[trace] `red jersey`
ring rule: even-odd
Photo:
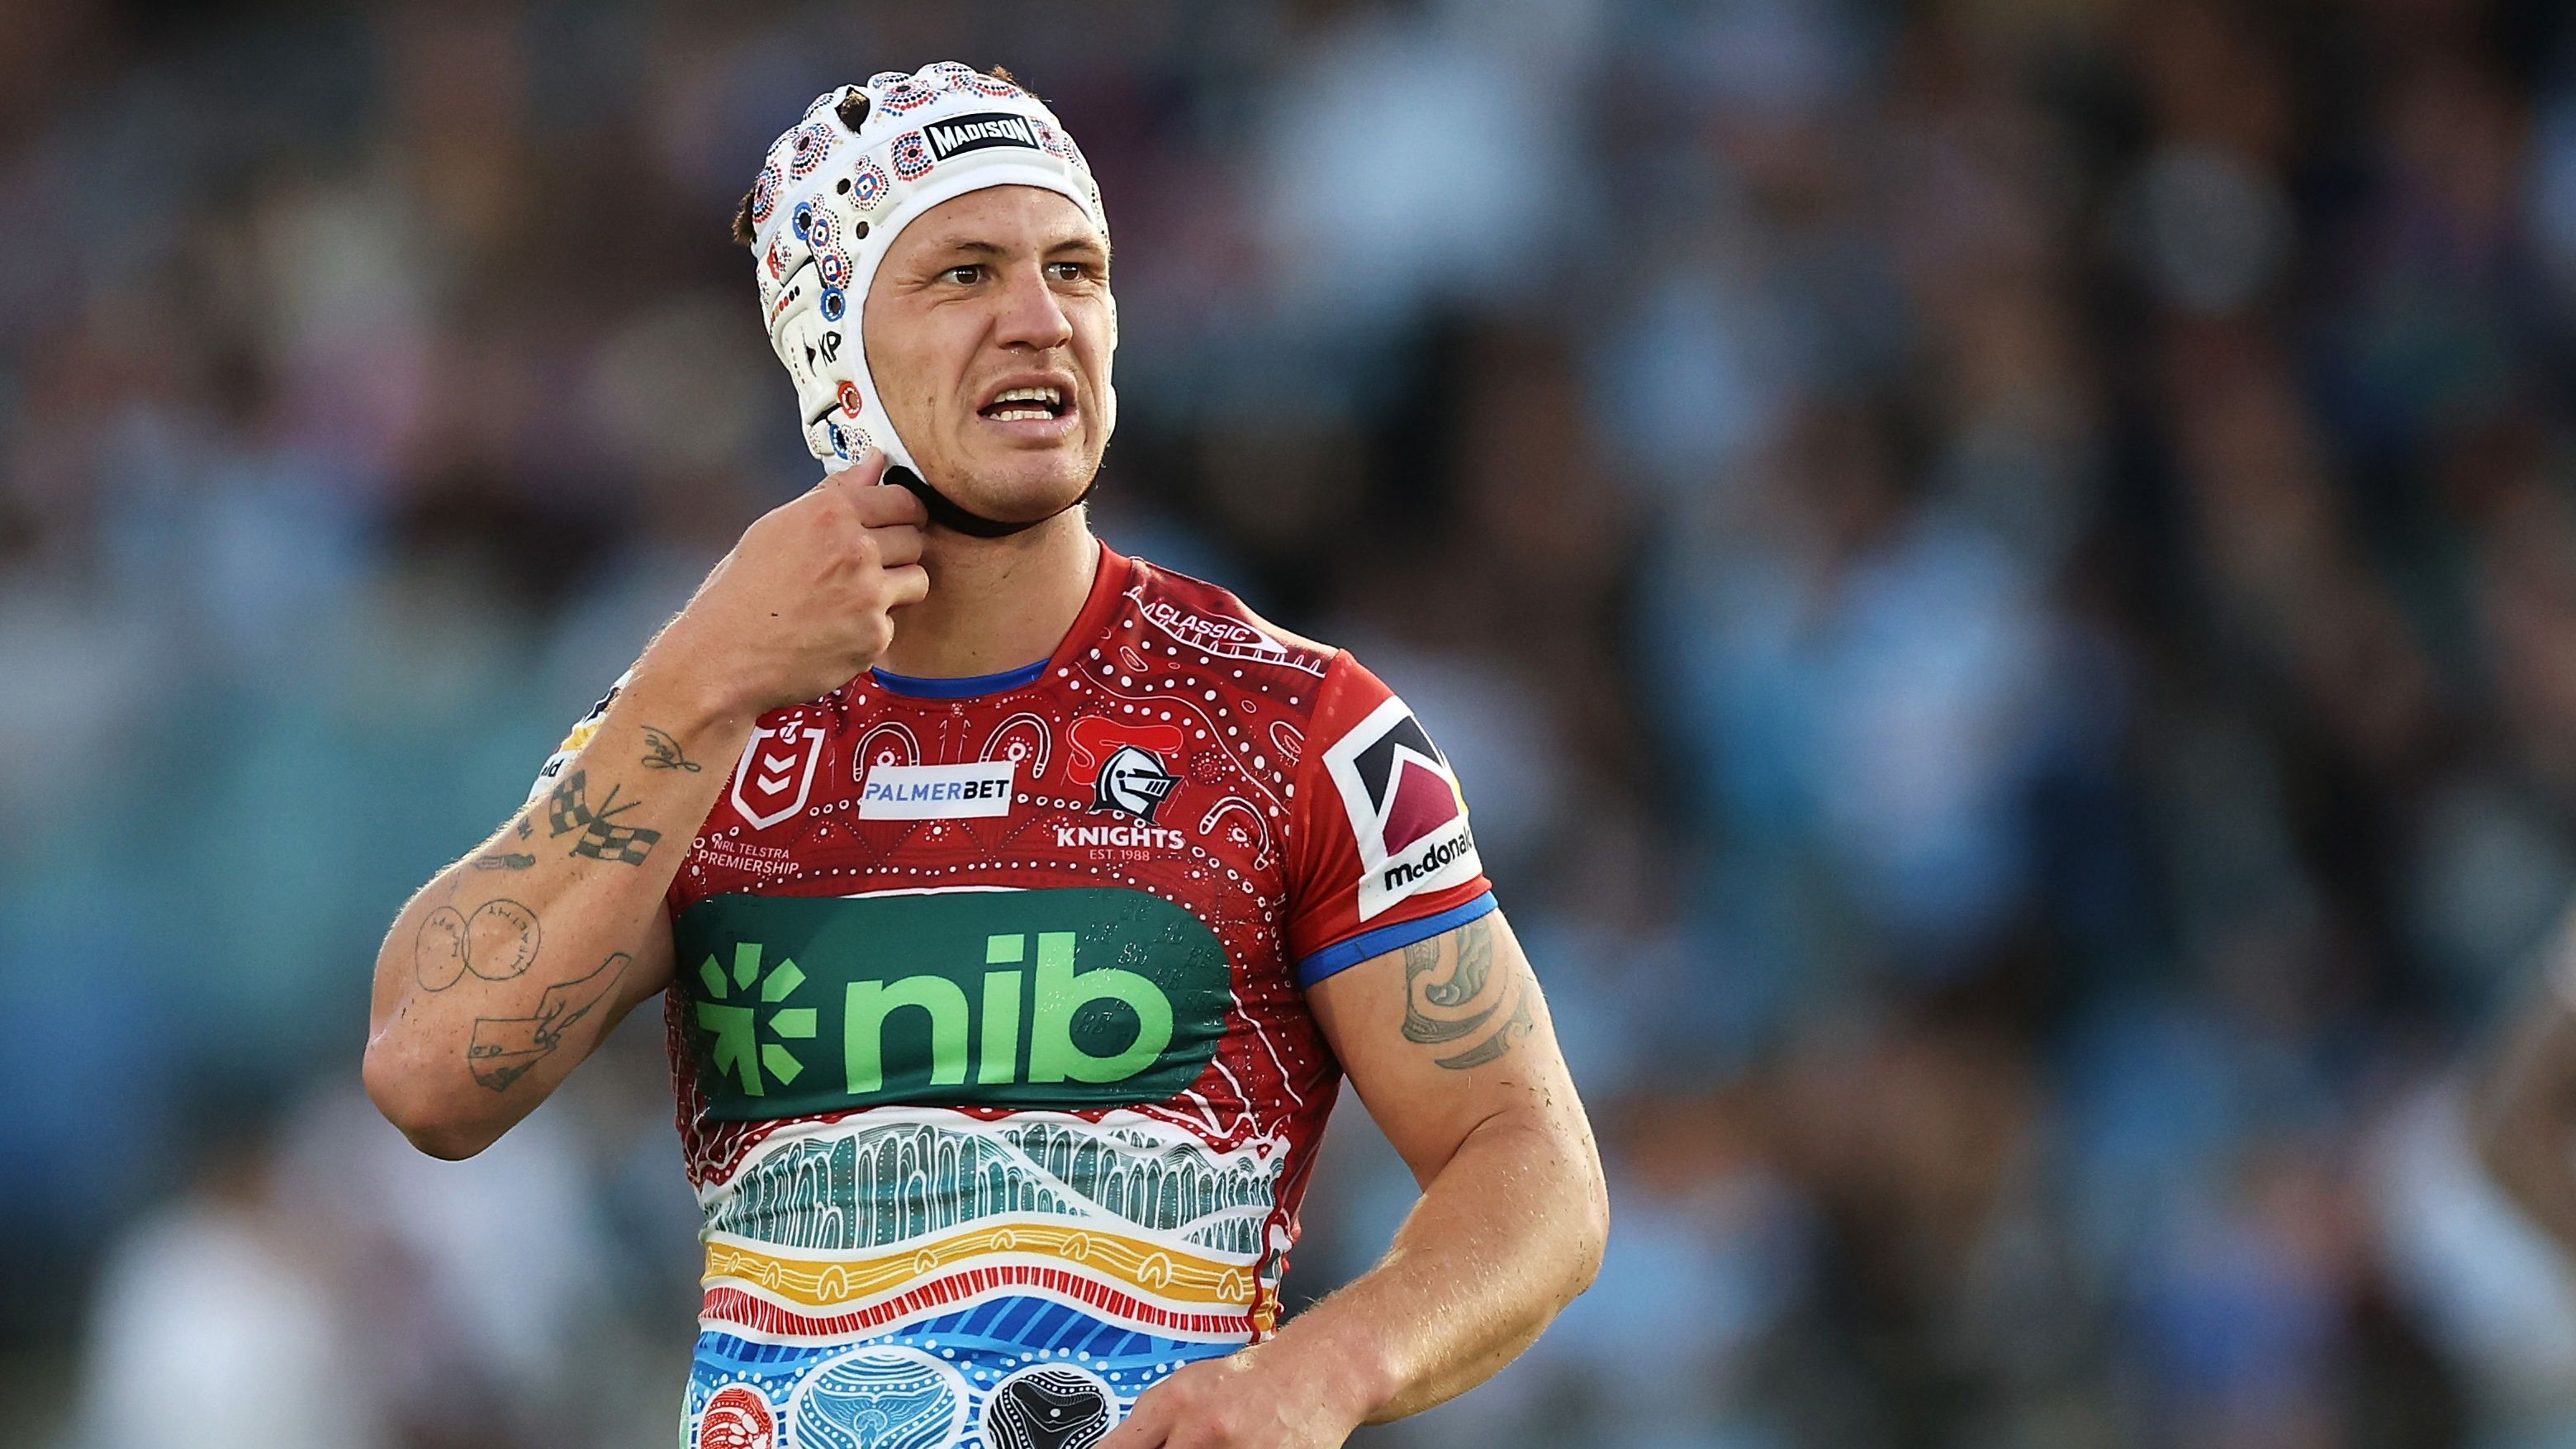
[[[1302,1192],[1340,1075],[1301,992],[1346,967],[1462,924],[1494,908],[1452,770],[1406,707],[1351,656],[1272,628],[1224,590],[1103,549],[1089,599],[1053,657],[1012,673],[962,681],[866,674],[826,698],[763,716],[668,893],[679,956],[666,1011],[688,1170],[706,1211],[707,1275],[692,1422],[795,1444],[795,1425],[912,1404],[934,1443],[1016,1444],[1009,1425],[1034,1413],[1116,1416],[1135,1394],[1184,1361],[1228,1352],[1270,1330]]]

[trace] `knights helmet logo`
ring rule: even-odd
[[[1128,744],[1115,751],[1101,766],[1093,810],[1117,810],[1151,822],[1156,811],[1178,782],[1156,754]]]

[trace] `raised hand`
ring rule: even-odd
[[[744,718],[825,695],[871,666],[892,642],[895,611],[925,598],[929,578],[920,563],[926,514],[919,499],[903,488],[881,485],[886,458],[874,453],[856,467],[829,476],[817,487],[757,519],[638,662],[638,676],[687,682],[712,712]]]

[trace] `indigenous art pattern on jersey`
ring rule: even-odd
[[[1349,656],[1274,630],[1225,592],[1104,550],[1092,596],[1053,658],[1012,674],[962,682],[864,676],[828,698],[764,716],[670,890],[678,970],[666,1006],[682,1137],[705,1215],[702,1325],[683,1428],[691,1445],[1055,1448],[1096,1443],[1141,1391],[1185,1363],[1229,1353],[1272,1329],[1302,1191],[1340,1076],[1302,995],[1318,979],[1491,910],[1455,777],[1410,713]]]

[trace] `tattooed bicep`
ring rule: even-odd
[[[1407,1041],[1431,1050],[1435,1066],[1463,1071],[1501,1059],[1532,1029],[1530,974],[1518,965],[1516,954],[1498,972],[1495,922],[1488,916],[1404,948],[1405,1002],[1401,1031]]]

